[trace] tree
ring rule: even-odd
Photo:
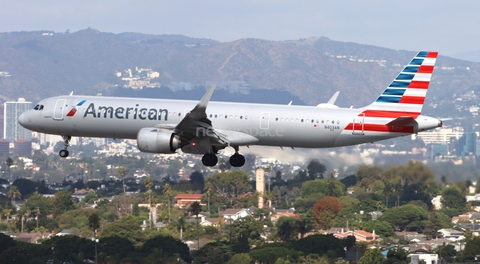
[[[366,231],[371,232],[375,231],[375,233],[382,237],[390,237],[395,235],[395,231],[393,227],[389,222],[378,220],[373,220],[366,222],[364,226],[365,230]]]
[[[463,261],[472,261],[476,260],[476,256],[479,254],[480,250],[480,237],[475,237],[471,239],[466,241],[465,247],[460,256],[460,260]]]
[[[118,172],[120,177],[122,178],[123,190],[124,195],[126,195],[125,182],[124,180],[126,175],[126,168],[122,166],[118,168]]]
[[[212,187],[212,192],[216,193],[225,198],[230,197],[233,201],[233,198],[237,198],[241,194],[245,193],[252,190],[252,186],[251,186],[249,181],[250,177],[246,172],[238,170],[234,170],[228,172],[218,173],[206,178],[206,183]]]
[[[228,262],[225,263],[230,264],[235,264],[242,263],[247,264],[252,263],[252,258],[246,253],[238,253],[234,255],[233,255]]]
[[[60,191],[56,192],[54,197],[53,204],[54,213],[55,215],[59,215],[69,210],[75,209],[76,207],[75,201],[73,199],[70,192],[63,190],[64,191]]]
[[[280,245],[276,246],[266,246],[252,249],[249,253],[249,255],[255,262],[262,263],[275,263],[277,259],[281,258],[286,259],[291,259],[293,260],[298,259],[299,255],[298,251]]]
[[[98,214],[97,213],[93,213],[89,215],[88,220],[88,225],[91,230],[95,233],[95,237],[97,231],[100,227],[100,220],[101,220]]]
[[[376,248],[375,249],[371,249],[366,251],[364,255],[360,258],[358,263],[361,264],[383,264],[385,263],[385,259],[380,249]]]
[[[410,204],[405,205],[388,209],[379,219],[387,222],[393,225],[396,229],[414,231],[420,231],[424,229],[428,215],[427,211],[421,207],[416,205]]]
[[[33,181],[28,179],[22,178],[17,178],[12,184],[12,186],[16,186],[20,192],[24,197],[27,197],[34,192],[37,186],[37,184]]]
[[[135,217],[129,215],[122,218],[114,222],[107,223],[100,231],[99,236],[100,239],[103,238],[116,236],[130,240],[135,246],[139,246],[143,240],[144,235],[143,234],[140,226],[137,222]]]
[[[133,244],[129,239],[122,237],[117,236],[113,235],[115,236],[101,238],[98,243],[100,248],[99,250],[101,255],[106,259],[110,259],[116,257],[117,255],[120,260],[126,257],[131,253],[135,252],[135,248]]]
[[[424,234],[426,235],[427,239],[430,239],[437,238],[438,234],[438,230],[442,229],[443,228],[447,228],[451,226],[451,220],[448,216],[443,213],[438,211],[433,211],[435,212],[430,212],[428,215],[428,220],[425,227]]]
[[[300,220],[294,217],[280,217],[275,224],[277,228],[277,234],[281,241],[287,242],[298,237],[298,233],[299,233],[298,229]]]
[[[172,190],[170,184],[166,183],[165,183],[163,187],[163,193],[165,197],[166,195],[168,202],[168,223],[170,223],[171,216],[170,211],[170,202],[171,192]]]
[[[465,195],[462,192],[457,186],[451,186],[446,188],[445,188],[442,193],[442,197],[441,201],[442,203],[442,207],[448,209],[456,209],[463,210],[465,209],[466,201]]]
[[[207,195],[207,210],[210,214],[210,195],[212,191],[212,187],[211,185],[207,183],[205,186],[205,191]]]
[[[338,198],[331,196],[327,196],[322,198],[315,203],[313,210],[315,221],[319,229],[327,229],[330,223],[335,217],[338,212],[343,208]]]
[[[334,196],[339,197],[344,195],[345,186],[339,181],[335,179],[317,179],[309,181],[303,182],[301,188],[300,193],[303,198],[306,198],[310,196],[320,197],[324,195],[329,196]]]
[[[194,171],[190,176],[190,182],[195,190],[203,190],[205,187],[204,181],[204,177],[202,173],[198,171]]]
[[[345,252],[344,247],[341,240],[335,237],[331,234],[325,235],[316,234],[314,235],[310,235],[302,239],[293,242],[292,247],[298,251],[302,251],[305,255],[312,254],[317,254],[321,256],[327,256],[331,258],[345,257]]]
[[[248,243],[251,247],[251,245],[261,241],[260,233],[262,232],[261,222],[257,220],[251,216],[240,218],[236,220],[232,223],[232,236],[237,239],[237,242],[242,235],[248,239]]]
[[[153,200],[152,202],[153,196],[152,198],[153,194],[152,188],[154,184],[153,178],[147,177],[144,182],[145,187],[148,189],[147,193],[149,200],[149,216],[150,222],[149,220],[150,229],[152,226],[152,222],[154,218],[152,214]]]
[[[199,243],[200,239],[198,229],[198,224],[199,226],[198,219],[198,215],[201,211],[201,205],[197,202],[195,202],[191,204],[190,208],[190,212],[196,216],[197,236],[198,242],[197,247],[198,245],[198,249],[200,249]]]
[[[390,249],[387,253],[387,262],[388,264],[392,263],[403,264],[407,264],[411,263],[410,260],[409,256],[408,258],[409,253],[408,251],[402,248],[396,248],[394,249]]]
[[[190,262],[191,258],[189,254],[189,250],[188,246],[179,240],[168,235],[159,235],[145,241],[141,249],[144,254],[149,254],[147,253],[155,252],[155,249],[159,251],[162,257],[172,257],[177,255],[185,261]]]
[[[226,263],[231,257],[233,253],[231,250],[231,248],[226,241],[214,241],[216,242],[211,242],[205,245],[195,253],[194,258],[194,263],[206,263],[219,264]]]
[[[16,244],[14,240],[14,239],[9,236],[2,233],[0,233],[0,253],[1,253],[11,247],[14,247]]]
[[[177,221],[177,227],[178,227],[180,232],[179,237],[181,239],[183,239],[183,230],[185,229],[186,221],[185,217],[183,215],[179,217]]]
[[[323,179],[324,178],[324,174],[326,170],[326,166],[323,164],[317,159],[314,159],[310,161],[307,167],[308,175],[310,179],[322,178]]]
[[[22,195],[20,191],[19,191],[17,186],[11,186],[9,192],[8,191],[8,196],[11,200],[13,206],[13,202],[17,199],[21,199]]]

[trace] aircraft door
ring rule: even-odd
[[[54,120],[63,120],[64,116],[64,109],[66,108],[65,103],[66,103],[66,99],[58,99],[55,106],[53,117]]]
[[[260,125],[260,129],[267,129],[269,128],[269,124],[270,112],[262,112],[261,115]]]
[[[364,123],[365,113],[364,115],[363,113],[358,116],[354,118],[353,123],[352,134],[355,135],[364,135]]]

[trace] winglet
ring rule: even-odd
[[[330,99],[327,103],[327,104],[331,104],[334,105],[339,95],[340,91],[337,91]]]
[[[192,111],[201,111],[205,112],[207,106],[216,87],[216,85],[212,85],[199,102]]]

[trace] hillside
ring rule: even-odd
[[[91,28],[68,34],[49,32],[20,32],[0,33],[0,72],[8,72],[10,77],[0,76],[0,100],[22,97],[35,101],[50,96],[73,92],[77,94],[115,94],[120,80],[113,73],[136,67],[149,68],[160,73],[159,82],[164,86],[172,82],[190,82],[194,85],[205,85],[205,81],[245,81],[253,89],[282,90],[308,104],[315,104],[326,101],[337,90],[341,91],[338,104],[344,106],[363,106],[373,101],[417,51],[399,51],[373,46],[334,41],[324,37],[281,42],[256,39],[241,39],[233,42],[223,43],[206,39],[196,39],[178,35],[146,35],[138,33],[117,34],[101,32]],[[471,90],[480,91],[480,64],[439,56],[429,99],[450,97]]]

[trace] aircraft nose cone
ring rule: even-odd
[[[26,121],[25,113],[22,113],[18,118],[18,122],[21,126],[25,127]]]

